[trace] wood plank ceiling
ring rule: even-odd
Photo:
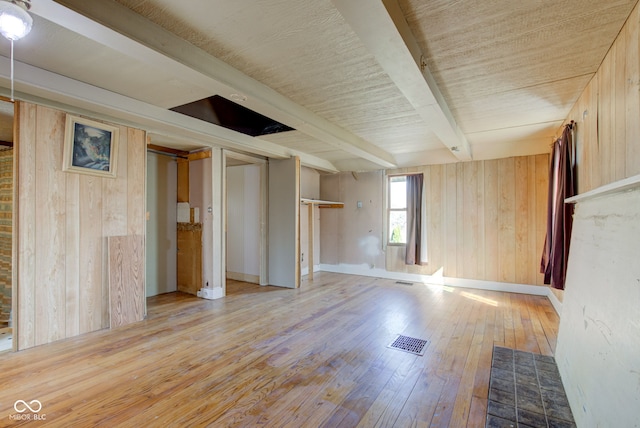
[[[303,164],[327,171],[379,169],[544,153],[576,100],[598,68],[637,0],[598,2],[590,0],[530,1],[518,3],[504,0],[481,1],[413,0],[232,0],[220,1],[124,0],[89,2],[78,0],[36,0],[31,10],[36,17],[33,34],[16,45],[20,92],[26,95],[44,97],[149,129],[155,143],[186,149],[215,145],[277,158],[300,154]],[[297,130],[253,138],[169,112],[165,109],[214,95],[243,100],[242,104]],[[0,73],[6,76],[5,61],[0,63]],[[8,47],[2,45],[0,53],[7,56]],[[68,80],[51,84],[59,76]]]

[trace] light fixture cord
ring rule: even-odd
[[[10,73],[11,87],[11,101],[14,102],[14,41],[10,39],[11,47],[11,56],[10,60],[11,64],[10,70],[11,69]]]

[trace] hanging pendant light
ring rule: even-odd
[[[31,7],[30,0],[0,0],[0,34],[9,40],[11,44],[11,101],[14,101],[14,46],[14,41],[20,39],[25,36],[31,31],[33,20],[28,11]]]
[[[9,40],[13,41],[18,40],[25,36],[31,31],[33,20],[28,11],[31,5],[29,0],[0,0],[0,34]]]

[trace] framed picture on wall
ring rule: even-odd
[[[67,114],[65,133],[63,170],[112,178],[116,177],[116,165],[119,134],[119,128],[95,121]]]

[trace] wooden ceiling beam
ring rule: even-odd
[[[171,70],[183,78],[224,96],[240,92],[247,97],[243,105],[339,149],[374,163],[384,168],[393,168],[397,164],[392,154],[321,117],[270,88],[148,20],[129,9],[113,1],[89,2],[82,0],[41,0],[32,6],[31,12],[103,45],[167,70]]]
[[[434,79],[423,60],[423,55],[405,19],[404,15],[395,0],[372,1],[368,0],[331,0],[351,27],[412,106],[443,144],[460,160],[472,160],[471,151],[469,143],[457,124],[445,100]]]

